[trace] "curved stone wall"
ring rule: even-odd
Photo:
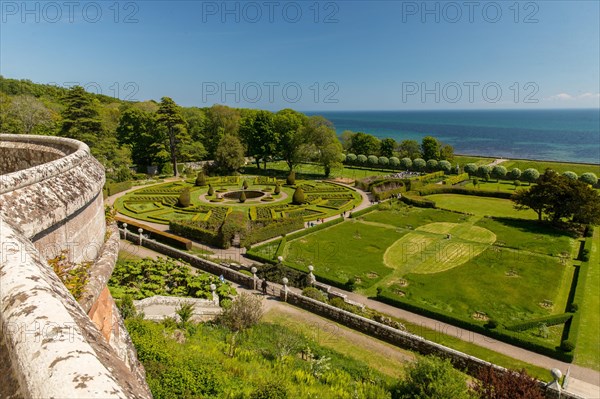
[[[46,397],[97,398],[101,397],[144,398],[151,397],[144,375],[114,302],[106,286],[118,254],[118,233],[114,227],[106,228],[102,191],[105,179],[103,166],[92,157],[86,144],[73,140],[55,137],[20,135],[0,135],[0,327],[1,397]],[[92,261],[91,275],[84,295],[78,304],[46,262],[66,249],[72,262]]]

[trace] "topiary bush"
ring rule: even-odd
[[[277,183],[274,190],[274,194],[276,195],[280,194],[281,190],[280,184],[278,183]]]
[[[431,159],[427,161],[426,166],[427,170],[431,172],[436,171],[438,168],[438,161],[434,159]]]
[[[206,177],[204,173],[204,172],[200,171],[197,175],[195,183],[196,186],[206,186],[207,184]]]
[[[575,173],[571,171],[566,171],[561,174],[565,177],[566,177],[571,180],[576,180],[578,179],[578,175]]]
[[[302,295],[315,300],[326,303],[328,299],[326,294],[320,290],[316,288],[312,287],[307,287],[302,290]]]
[[[189,207],[191,204],[191,199],[190,190],[189,188],[185,188],[181,193],[178,200],[178,205],[181,207]]]
[[[490,319],[485,326],[485,327],[490,329],[494,329],[498,327],[498,322],[496,320],[492,319]]]
[[[214,189],[211,184],[210,186],[209,184],[209,187],[207,195],[210,196],[214,195]]]
[[[417,171],[421,171],[425,170],[427,164],[426,161],[420,158],[417,158],[413,160],[412,165],[413,169]]]
[[[593,173],[589,172],[587,173],[583,173],[579,178],[579,180],[585,183],[589,184],[593,186],[597,184],[598,182],[598,177]]]
[[[477,174],[478,168],[476,164],[474,163],[469,163],[464,166],[464,172],[469,174],[469,176],[472,176]]]
[[[294,185],[296,180],[296,178],[295,171],[292,170],[287,177],[286,182],[287,185]]]
[[[412,165],[413,163],[411,159],[407,157],[400,159],[400,167],[403,169],[407,169],[407,170],[412,168]]]
[[[305,203],[305,197],[304,192],[301,187],[297,187],[293,195],[293,201],[292,199],[293,204],[300,205]]]
[[[509,173],[508,171],[508,176],[510,179],[517,180],[520,178],[522,173],[520,169],[518,168],[513,168]]]
[[[242,187],[245,191],[248,187],[248,184],[246,180],[244,180],[242,186]]]
[[[242,192],[239,198],[239,202],[241,203],[245,203],[247,198],[246,195],[245,191],[242,191]]]

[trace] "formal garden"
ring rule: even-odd
[[[531,221],[537,217],[533,211],[517,211],[508,199],[448,194],[435,194],[424,197],[443,209],[415,207],[396,200],[385,202],[344,222],[332,223],[309,232],[296,233],[251,249],[250,255],[267,262],[278,263],[289,269],[307,273],[308,264],[314,266],[314,273],[318,281],[351,290],[403,308],[486,334],[552,356],[568,360],[572,359],[572,347],[578,333],[571,320],[579,305],[574,304],[575,287],[580,279],[580,248],[583,242],[576,233]]]

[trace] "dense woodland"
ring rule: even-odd
[[[89,93],[79,86],[68,89],[52,85],[37,84],[27,80],[8,79],[0,76],[0,132],[9,133],[56,135],[81,140],[89,145],[94,156],[105,165],[109,180],[123,181],[131,178],[131,167],[135,166],[139,172],[145,173],[148,166],[157,166],[160,173],[169,174],[175,171],[177,163],[215,159],[215,172],[232,173],[245,163],[245,157],[253,157],[258,167],[267,168],[267,162],[283,159],[291,170],[301,162],[312,162],[321,166],[326,176],[349,156],[351,161],[370,158],[375,163],[402,158],[433,160],[452,160],[453,147],[439,143],[436,139],[427,136],[421,144],[411,139],[398,143],[389,138],[381,140],[369,134],[346,131],[338,138],[331,122],[320,116],[308,116],[290,109],[284,109],[274,113],[262,110],[232,108],[224,105],[215,105],[207,108],[181,107],[168,97],[164,97],[159,101],[129,102],[103,95]]]

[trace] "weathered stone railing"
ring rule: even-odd
[[[139,398],[151,398],[143,372],[117,309],[106,286],[118,254],[118,234],[115,228],[106,229],[102,192],[104,169],[91,155],[86,144],[65,138],[16,135],[0,135],[0,365],[0,397]],[[66,250],[71,262],[92,262],[90,279],[79,305],[49,266],[47,260],[56,256]]]

